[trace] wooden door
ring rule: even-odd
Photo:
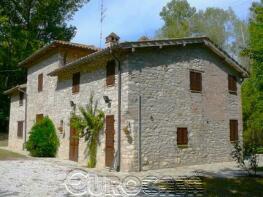
[[[76,129],[70,128],[70,139],[69,154],[69,160],[76,161],[77,163],[78,159],[79,143],[79,140]]]
[[[111,167],[113,162],[114,156],[114,133],[115,135],[114,126],[114,115],[107,115],[106,118],[106,132],[105,153],[105,164],[107,167]]]

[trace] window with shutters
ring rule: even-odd
[[[72,82],[72,93],[74,94],[79,92],[80,88],[80,73],[79,72],[74,74],[73,73]]]
[[[232,75],[228,75],[228,89],[230,93],[236,94],[237,92],[237,82],[236,77]]]
[[[194,71],[190,71],[190,90],[194,92],[201,92],[202,90],[202,74],[199,72]]]
[[[18,121],[17,132],[17,137],[19,138],[23,138],[23,121]]]
[[[230,140],[231,142],[235,142],[238,141],[238,120],[230,120]]]
[[[38,77],[38,92],[44,91],[43,90],[43,74],[39,74]]]
[[[23,92],[19,92],[19,106],[23,106],[24,94]]]
[[[107,86],[111,86],[115,84],[115,61],[113,60],[111,61],[109,61],[106,66],[106,84]]]
[[[44,117],[44,115],[42,114],[37,114],[36,117],[36,123],[38,123],[42,121]]]
[[[188,132],[187,128],[177,128],[177,145],[188,145]]]

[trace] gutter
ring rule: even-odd
[[[118,149],[117,154],[117,160],[116,171],[118,172],[120,171],[121,159],[121,88],[122,84],[121,77],[121,63],[118,57],[114,54],[112,50],[110,50],[110,52],[113,58],[117,61],[118,65],[118,124],[118,134],[117,145]]]

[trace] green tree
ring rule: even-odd
[[[84,109],[84,107],[79,107],[79,108],[81,115],[77,115],[76,113],[72,113],[71,115],[70,124],[71,127],[77,129],[78,133],[79,133],[79,137],[84,137],[88,147],[88,165],[86,165],[90,168],[94,168],[96,166],[97,146],[97,145],[99,141],[99,136],[100,132],[103,127],[104,123],[104,112],[98,109],[97,105],[99,103],[95,102],[94,101],[93,93],[90,97],[89,102]]]
[[[244,128],[245,144],[255,143],[259,146],[263,146],[263,0],[260,1],[262,2],[254,3],[251,8],[251,17],[249,25],[249,41],[248,48],[243,51],[242,54],[248,56],[250,60],[251,64],[251,77],[245,81],[242,87],[243,113],[244,124]]]
[[[167,3],[167,4],[162,10],[160,14],[160,15],[163,20],[165,24],[164,25],[159,32],[159,37],[168,37],[166,38],[175,37],[186,37],[191,35],[190,21],[191,17],[193,17],[197,10],[193,7],[191,7],[187,0],[172,0],[171,2]]]
[[[71,19],[73,15],[87,0],[1,0],[0,7],[0,107],[1,105],[0,111],[3,115],[0,118],[0,125],[3,129],[3,123],[7,116],[8,118],[9,106],[9,101],[7,97],[2,94],[3,91],[15,85],[25,82],[26,78],[26,71],[17,67],[17,64],[45,44],[55,40],[64,40],[69,41],[75,34],[76,27],[72,26],[68,26],[67,21]]]
[[[227,10],[216,8],[208,8],[204,11],[202,10],[196,11],[196,8],[190,6],[187,0],[171,0],[163,9],[160,14],[160,15],[164,22],[164,26],[157,32],[157,37],[166,38],[177,38],[182,37],[201,36],[206,35],[218,45],[223,48],[227,51],[232,55],[238,57],[240,50],[246,46],[247,36],[247,26],[246,22],[239,20],[231,8]]]
[[[55,157],[59,146],[59,140],[57,136],[55,127],[52,121],[49,117],[43,117],[45,118],[41,121],[37,123],[35,123],[31,130],[30,134],[29,139],[26,144],[26,148],[30,153],[32,156],[39,157]]]

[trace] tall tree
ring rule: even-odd
[[[244,82],[242,89],[243,111],[244,126],[244,130],[245,142],[249,143],[252,141],[257,144],[263,146],[263,0],[260,2],[252,4],[251,11],[251,16],[249,26],[249,43],[248,48],[243,51],[243,55],[247,55],[250,59],[251,65],[250,73],[251,71],[251,77]]]
[[[237,58],[240,51],[245,46],[247,39],[246,26],[248,25],[243,21],[239,20],[231,8],[227,10],[216,8],[208,8],[204,11],[202,10],[196,11],[196,8],[190,6],[187,0],[171,0],[163,9],[160,14],[164,22],[164,26],[160,29],[157,36],[160,37],[170,38],[175,37],[186,37],[206,35],[221,47]]]
[[[17,64],[22,60],[28,56],[34,51],[46,44],[54,40],[70,40],[75,34],[76,27],[72,26],[68,26],[66,21],[70,20],[76,11],[89,0],[1,0],[0,9],[0,125],[2,129],[7,116],[8,116],[9,102],[8,98],[2,94],[3,91],[11,87],[11,86],[25,82],[26,75],[24,70],[17,68]]]

